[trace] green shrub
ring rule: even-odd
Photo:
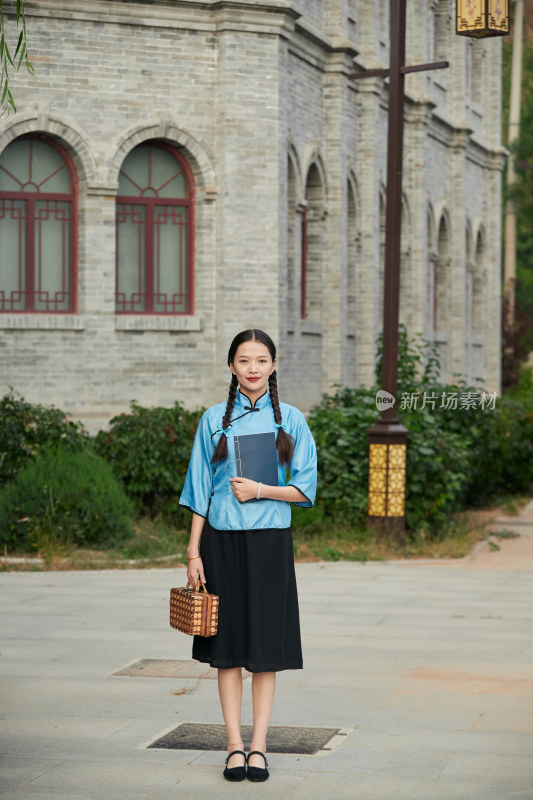
[[[187,411],[179,402],[170,408],[144,408],[132,402],[131,413],[119,415],[111,420],[111,430],[98,433],[95,442],[96,451],[110,462],[116,475],[122,482],[128,494],[135,502],[138,512],[155,516],[161,513],[176,520],[180,513],[178,501],[184,482],[196,430],[203,410]]]
[[[468,489],[472,462],[472,454],[470,443],[455,432],[446,428],[441,415],[436,410],[424,409],[401,414],[401,421],[409,431],[407,443],[405,515],[408,528],[414,530],[421,527],[434,526],[444,522],[449,513],[463,508]]]
[[[359,389],[344,389],[332,396],[326,396],[319,405],[314,407],[309,415],[308,422],[316,442],[318,462],[318,480],[317,499],[327,514],[356,523],[364,520],[367,510],[368,486],[368,438],[367,431],[378,415],[375,402],[375,390]]]
[[[410,342],[403,327],[399,337],[398,370],[398,416],[408,430],[406,482],[406,520],[409,529],[430,528],[435,532],[450,512],[485,503],[495,496],[529,492],[533,485],[533,400],[530,393],[496,398],[495,408],[461,407],[460,397],[462,393],[483,391],[480,387],[470,387],[461,382],[454,385],[439,384],[440,365],[434,346],[417,337]],[[337,525],[347,520],[354,525],[363,525],[367,512],[368,484],[368,429],[379,417],[375,402],[376,386],[370,389],[341,390],[311,409],[309,424],[317,442],[318,456],[318,485],[317,502],[326,516],[333,517],[332,524]],[[442,392],[456,392],[459,398],[458,409],[440,408]],[[418,393],[420,400],[417,408],[401,408],[402,393]],[[424,392],[436,394],[435,409],[428,404],[422,409]],[[305,528],[305,521],[298,518],[297,524]],[[382,360],[378,354],[378,373]]]
[[[462,452],[469,454],[462,508],[468,506],[480,506],[499,496],[527,493],[533,488],[533,395],[506,393],[496,398],[494,406],[470,408],[444,409],[437,407],[430,412],[439,431],[456,435],[456,447],[447,456],[456,471],[459,466]],[[483,390],[461,384],[432,387],[435,392],[457,392],[458,396],[469,391],[478,393]],[[416,430],[421,412],[401,412],[401,419],[409,430]],[[410,445],[412,437],[408,439],[408,459]]]
[[[55,408],[46,408],[40,405],[29,403],[11,392],[0,399],[0,486],[10,482],[25,465],[44,448],[48,448],[59,445],[73,451],[80,451],[86,444],[88,438],[80,423],[69,421],[63,411]]]
[[[533,488],[533,398],[508,397],[504,394],[496,403],[495,409],[487,412],[483,420],[483,424],[476,427],[473,439],[473,466],[467,501],[473,505],[481,505],[494,497],[515,494],[527,494]]]
[[[20,471],[13,483],[0,489],[0,545],[11,551],[23,551],[39,549],[45,541],[88,546],[94,545],[103,546],[117,543],[132,532],[133,505],[107,463],[101,458],[90,451],[70,452],[64,449],[56,449],[41,452]]]
[[[318,501],[328,515],[362,525],[367,515],[368,489],[368,462],[369,448],[368,429],[379,417],[375,401],[376,387],[372,389],[343,390],[331,397],[327,397],[310,412],[309,423],[317,444],[318,456]],[[439,416],[427,408],[423,410],[400,414],[409,433],[407,451],[406,522],[411,529],[445,520],[447,513],[462,506],[467,489],[470,464],[469,445],[456,433],[441,426]]]

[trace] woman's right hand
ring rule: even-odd
[[[188,561],[187,574],[189,585],[195,589],[198,582],[198,574],[201,582],[205,584],[205,575],[202,561],[201,556]]]

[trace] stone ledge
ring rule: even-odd
[[[302,320],[300,324],[300,333],[303,335],[307,335],[322,336],[322,327],[321,323],[317,322],[308,321]]]
[[[117,315],[115,318],[115,329],[119,331],[202,331],[202,323],[200,318],[196,316],[161,316],[139,315]]]
[[[20,314],[0,314],[0,329],[31,330],[75,330],[79,331],[86,329],[86,321],[85,317],[69,314],[30,314],[22,313]]]

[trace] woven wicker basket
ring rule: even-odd
[[[207,592],[205,584],[198,583],[196,588],[192,588],[188,583],[186,587],[178,588],[171,588],[170,593],[170,626],[190,635],[196,635],[207,637],[216,635],[218,622],[219,596]]]

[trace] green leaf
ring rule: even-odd
[[[13,67],[14,65],[14,63],[9,50],[8,45],[6,40],[5,45],[5,55]]]
[[[18,54],[23,41],[24,36],[24,32],[22,31],[21,31],[18,39],[16,49],[14,55],[15,60],[17,56],[17,54]]]
[[[24,43],[21,50],[17,66],[17,70],[19,70],[21,66],[22,61],[24,57],[26,49],[26,43]]]

